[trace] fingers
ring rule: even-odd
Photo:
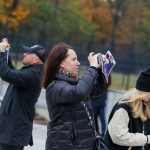
[[[8,44],[8,39],[7,38],[3,38],[2,41],[3,42],[7,42]]]
[[[3,48],[4,49],[5,49],[9,50],[10,48],[10,44],[9,46],[8,39],[7,38],[3,38],[1,44]]]
[[[100,53],[98,53],[94,54],[94,52],[90,52],[92,53],[89,53],[88,59],[90,64],[90,66],[94,66],[98,68],[99,66],[100,68],[102,64],[100,63],[104,63],[106,60],[106,56]]]
[[[94,54],[94,52],[90,52],[88,58],[88,59],[96,57],[101,53]]]
[[[93,56],[94,54],[94,52],[90,52],[89,56]]]
[[[92,58],[92,57],[94,54],[94,52],[90,52],[88,56],[88,59]]]
[[[98,54],[94,54],[94,52],[90,52],[92,53],[89,53],[88,59],[90,64],[90,66],[95,66],[97,69],[99,66],[99,65],[97,61],[97,58]]]

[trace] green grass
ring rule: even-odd
[[[136,81],[137,77],[137,75],[135,74],[129,74],[131,75],[120,73],[112,72],[111,77],[112,75],[112,83],[110,87],[108,88],[112,89],[125,90],[131,89],[129,88],[134,88],[135,86]],[[79,74],[79,76],[85,75],[84,74],[87,68],[85,67],[80,67]]]
[[[112,75],[112,84],[110,88],[111,89],[112,89],[127,90],[131,88],[134,88],[135,86],[136,81],[137,77],[137,75],[133,74],[131,74],[127,75],[129,74],[117,73],[113,72]]]

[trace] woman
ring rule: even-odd
[[[105,138],[106,145],[108,146],[110,150],[149,150],[150,148],[150,68],[147,69],[141,73],[137,80],[136,84],[136,88],[129,91],[126,95],[121,98],[119,102],[115,105],[110,115],[108,127],[107,132]]]
[[[80,150],[93,150],[95,147],[95,139],[94,124],[92,112],[92,107],[90,103],[90,96],[95,96],[101,94],[105,90],[106,86],[102,73],[99,68],[101,64],[98,64],[97,59],[98,54],[93,55],[93,53],[89,54],[88,58],[90,65],[89,69],[87,71],[84,76],[80,79],[77,78],[77,75],[80,64],[78,60],[75,52],[72,47],[63,43],[61,43],[55,46],[54,46],[49,55],[45,67],[43,82],[43,85],[46,90],[46,99],[49,113],[50,121],[48,125],[48,129],[46,145],[46,150],[75,150],[73,149]]]

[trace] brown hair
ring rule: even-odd
[[[68,49],[74,49],[71,46],[64,43],[60,43],[56,45],[52,48],[52,49],[49,54],[46,62],[44,66],[44,71],[43,76],[42,85],[44,88],[48,88],[47,87],[53,80],[54,79],[56,74],[59,70],[60,64],[67,56]]]

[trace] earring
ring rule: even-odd
[[[61,67],[59,70],[59,73],[61,73],[68,76],[69,74],[68,70],[64,69],[66,68]]]

